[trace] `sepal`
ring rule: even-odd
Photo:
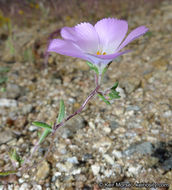
[[[91,68],[90,69],[95,71],[97,75],[98,74],[99,76],[99,71],[97,67],[91,63],[87,61],[87,63],[86,61],[87,65]]]

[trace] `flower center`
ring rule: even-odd
[[[100,51],[97,51],[97,55],[106,55],[106,52],[101,53],[103,52]]]

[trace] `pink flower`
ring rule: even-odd
[[[112,61],[117,57],[130,51],[131,50],[119,51],[129,43],[147,32],[149,29],[144,26],[140,26],[135,29],[125,38],[126,34],[128,30],[128,23],[124,20],[120,20],[113,18],[104,18],[96,23],[94,26],[91,24],[86,22],[79,24],[74,27],[65,27],[61,29],[61,35],[63,39],[53,39],[50,43],[48,50],[50,52],[55,52],[64,55],[80,58],[89,62],[93,64],[98,67],[100,74],[108,63]]]

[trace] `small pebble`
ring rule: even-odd
[[[91,166],[92,171],[95,176],[98,175],[98,174],[100,170],[100,166],[96,164]]]

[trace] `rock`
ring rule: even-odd
[[[85,190],[92,190],[92,188],[90,186],[86,185],[84,185],[82,189]],[[97,188],[98,190],[97,183],[95,186],[94,184],[94,189],[96,189]]]
[[[172,141],[167,142],[169,143],[161,142],[157,143],[155,146],[155,150],[153,154],[150,156],[157,158],[159,162],[160,167],[161,167],[166,171],[170,171],[168,170],[172,169],[172,150],[171,146],[172,148],[171,144],[172,146]]]
[[[114,161],[110,155],[106,154],[103,155],[103,156],[108,163],[112,165],[116,164],[114,162]]]
[[[126,98],[126,95],[123,89],[124,88],[122,88],[118,86],[116,89],[117,93],[118,91],[121,98]]]
[[[33,188],[35,190],[42,190],[42,189],[41,185],[35,184],[34,183]]]
[[[121,81],[120,82],[121,87],[125,89],[125,91],[129,94],[136,90],[140,85],[141,84],[141,80],[139,78],[135,77],[127,77],[125,78]]]
[[[60,182],[58,178],[55,182],[55,184],[56,188],[60,189]]]
[[[126,133],[126,128],[123,127],[119,127],[113,131],[115,132],[113,133],[117,134],[121,134]]]
[[[17,107],[17,101],[16,100],[8,99],[0,99],[0,107]]]
[[[165,112],[164,111],[163,116],[164,118],[168,118],[172,117],[172,111],[170,110],[169,110]]]
[[[87,177],[85,175],[81,174],[79,175],[77,175],[76,178],[77,181],[82,181],[83,182],[87,181]]]
[[[61,134],[61,137],[64,138],[64,139],[73,137],[74,134],[73,134],[71,130],[68,129],[64,126],[59,129],[59,134]]]
[[[120,164],[116,163],[113,165],[113,169],[114,168],[116,174],[119,176],[122,172],[122,166]]]
[[[79,163],[77,157],[69,157],[68,159],[67,157],[67,162],[69,162],[73,164],[78,164]]]
[[[12,132],[9,130],[4,131],[0,132],[0,144],[2,144],[6,143],[10,141],[14,138]]]
[[[49,56],[48,59],[48,64],[50,64],[50,65],[54,63],[55,63],[55,58],[53,56]]]
[[[154,68],[156,70],[166,71],[169,63],[168,62],[168,61],[162,58],[161,58],[159,59],[158,59],[152,62],[151,64]]]
[[[65,155],[67,153],[66,146],[67,145],[63,144],[58,143],[58,145],[57,149],[59,153]]]
[[[157,135],[158,135],[160,131],[155,129],[152,129],[151,132],[152,134]]]
[[[114,121],[111,121],[110,124],[110,128],[113,130],[117,128],[118,128],[119,125],[118,122]]]
[[[6,51],[3,55],[2,60],[3,61],[10,64],[15,62],[15,56],[9,52]]]
[[[36,175],[36,180],[39,181],[39,180],[43,180],[48,176],[50,171],[50,167],[48,163],[45,161],[43,161],[38,167],[38,169]]]
[[[27,174],[23,174],[23,178],[25,179],[29,179],[31,177]]]
[[[70,97],[68,100],[70,104],[74,104],[75,105],[76,100],[75,99]],[[81,105],[79,103],[76,104]],[[78,107],[77,105],[76,107]]]
[[[93,148],[98,150],[99,152],[104,153],[111,147],[112,143],[112,141],[107,137],[103,137],[105,138],[102,138],[98,141],[94,143]]]
[[[24,128],[27,123],[27,118],[22,116],[21,116],[17,118],[16,119],[14,122],[14,126],[19,129]]]
[[[89,71],[89,66],[84,62],[79,60],[76,62],[76,66],[79,70],[84,71]]]
[[[85,154],[82,156],[82,161],[86,161],[90,159],[93,159],[93,155],[91,154],[87,154],[89,153]]]
[[[22,112],[25,116],[26,115],[32,111],[33,110],[33,106],[30,104],[26,104],[28,105],[24,105],[22,108]]]
[[[74,110],[75,110],[79,109],[81,105],[77,102],[75,102],[73,106]]]
[[[25,180],[22,178],[21,178],[17,181],[21,184],[24,183]]]
[[[26,183],[24,183],[20,186],[19,190],[26,190],[30,189],[30,185]]]
[[[78,115],[78,116],[75,117],[68,121],[65,125],[65,126],[62,127],[58,129],[59,131],[58,133],[60,134],[62,138],[68,138],[73,137],[74,133],[75,133],[80,129],[84,128],[85,127],[85,123],[83,118],[82,117]]]
[[[60,172],[62,172],[69,173],[72,168],[73,168],[73,164],[69,162],[64,163],[66,164],[58,163],[57,162],[56,166]]]
[[[147,164],[149,168],[151,168],[157,166],[159,159],[155,157],[148,157],[147,160],[146,164]]]
[[[122,157],[122,153],[119,151],[113,150],[112,154],[116,157],[114,158],[120,159]]]
[[[95,122],[94,124],[91,120],[89,123],[89,127],[92,129],[95,129]]]
[[[15,99],[19,97],[20,96],[22,91],[20,87],[19,86],[15,84],[7,83],[7,86],[5,94],[7,98],[11,99]]]
[[[143,166],[139,165],[135,167],[134,166],[130,166],[128,169],[127,176],[129,177],[135,175],[133,176],[137,176],[140,172],[142,167]]]
[[[81,168],[76,169],[72,170],[71,174],[73,175],[77,175],[81,173]]]
[[[126,110],[127,111],[139,111],[140,109],[140,107],[138,106],[132,105],[134,106],[131,105],[127,107]]]
[[[37,128],[39,127],[37,127],[33,125],[29,126],[29,131],[31,131],[31,132],[39,129]]]
[[[165,173],[164,176],[167,180],[168,178],[170,182],[172,178],[172,171],[169,171]]]
[[[22,178],[21,178],[18,180],[19,184],[23,184],[25,180]]]
[[[95,176],[98,175],[98,174],[100,170],[100,166],[96,164],[95,164],[91,166],[92,171]]]
[[[126,109],[122,106],[118,106],[114,109],[116,110],[113,110],[113,113],[118,116],[122,116],[120,115],[124,114],[125,110]]]
[[[0,160],[0,167],[3,167],[5,165],[5,161],[4,160]]]
[[[111,128],[110,127],[106,125],[107,126],[104,126],[103,130],[102,128],[103,131],[106,135],[110,133],[111,133]]]
[[[113,174],[112,170],[110,169],[106,169],[103,173],[106,178],[110,178]]]
[[[133,145],[132,145],[126,150],[124,152],[125,155],[130,156],[134,154],[134,153],[138,153],[144,155],[148,154],[152,154],[154,149],[152,144],[149,142],[144,142],[139,144]]]

